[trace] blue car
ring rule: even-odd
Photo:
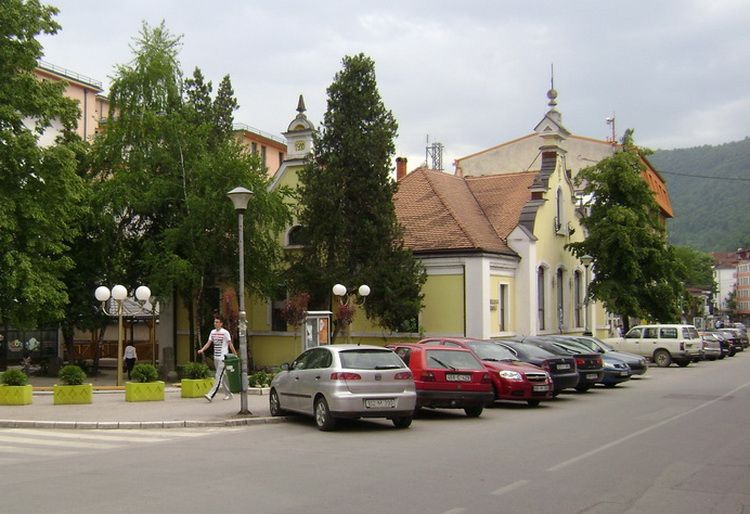
[[[624,361],[618,358],[604,353],[602,357],[604,365],[603,368],[603,376],[600,383],[607,387],[614,387],[618,384],[630,380],[632,373],[630,366]]]

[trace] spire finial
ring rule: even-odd
[[[552,62],[551,67],[551,89],[547,92],[547,96],[550,100],[548,104],[550,108],[554,109],[557,104],[556,99],[558,94],[554,87],[554,65]]]
[[[303,114],[306,110],[304,99],[302,94],[300,94],[298,102],[297,110],[299,114]]]

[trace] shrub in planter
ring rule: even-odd
[[[182,378],[181,381],[181,398],[198,398],[206,394],[211,388],[213,384],[213,380],[211,377],[211,370],[206,364],[197,362],[191,362],[184,365],[181,369]]]
[[[249,382],[250,387],[259,387],[257,388],[269,387],[273,376],[263,370],[260,370],[250,375],[248,382]]]
[[[159,381],[157,369],[152,365],[147,363],[135,364],[131,373],[132,381],[126,382],[126,401],[155,401],[164,400],[164,381]]]
[[[85,373],[78,365],[70,364],[61,368],[57,375],[62,384],[55,384],[53,388],[53,404],[81,404],[92,403],[93,393],[93,389],[92,384],[84,384],[86,377]]]
[[[0,377],[0,405],[26,405],[32,403],[32,386],[28,384],[28,377],[23,371],[16,369],[12,369],[3,373]]]

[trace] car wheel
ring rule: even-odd
[[[725,357],[725,355],[722,351],[722,353],[718,358],[719,360],[723,360]]]
[[[536,407],[540,405],[540,400],[527,400],[527,402],[528,406],[532,407]]]
[[[481,407],[468,407],[464,409],[465,413],[466,413],[467,417],[479,417],[483,411],[483,407],[479,406]]]
[[[408,428],[411,425],[413,417],[409,416],[400,416],[402,417],[397,417],[390,419],[395,427],[395,428],[402,429]]]
[[[671,356],[668,351],[664,350],[657,350],[654,354],[653,360],[657,365],[659,367],[669,367],[672,361]]]
[[[285,411],[281,408],[279,398],[277,393],[275,389],[272,389],[270,394],[269,401],[270,412],[272,416],[281,416],[285,414]]]
[[[731,357],[735,356],[736,352],[736,350],[733,346],[728,352],[728,355]]]
[[[321,397],[317,399],[314,405],[314,416],[317,427],[322,431],[329,431],[334,429],[336,425],[336,420],[331,414],[325,398],[321,396]]]
[[[587,392],[591,387],[590,383],[585,385],[580,385],[575,387],[576,391],[583,393],[583,392]]]
[[[683,360],[685,361],[681,361],[677,362],[678,366],[681,367],[686,367],[692,362],[689,360]]]

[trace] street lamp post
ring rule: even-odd
[[[253,193],[244,187],[237,187],[227,193],[238,215],[239,266],[239,337],[241,368],[241,392],[240,396],[241,404],[239,414],[251,414],[248,408],[247,401],[248,370],[247,340],[246,335],[247,323],[245,307],[244,281],[244,215],[249,201]]]
[[[335,296],[339,298],[339,304],[342,306],[350,306],[355,293],[349,293],[347,287],[338,283],[333,286],[332,291]],[[371,290],[369,286],[364,284],[357,289],[357,293],[361,299],[360,305],[364,303]],[[345,324],[347,343],[351,344],[351,320]]]
[[[111,290],[105,286],[100,286],[96,289],[94,294],[96,299],[100,302],[102,311],[110,315],[116,315],[118,318],[118,342],[117,357],[116,361],[117,365],[117,375],[116,385],[119,386],[123,385],[123,368],[122,364],[123,352],[124,326],[123,327],[124,302],[128,296],[128,292],[126,287],[120,284],[113,286]],[[135,292],[135,296],[142,306],[151,299],[151,289],[142,285],[137,288]],[[106,306],[106,302],[111,298],[114,300],[116,309],[115,314],[107,311]]]
[[[591,336],[592,334],[590,329],[589,312],[589,268],[593,261],[593,257],[587,254],[580,257],[581,261],[584,266],[585,270],[585,275],[584,280],[585,284],[584,309],[584,314],[585,324],[584,331],[583,335]]]

